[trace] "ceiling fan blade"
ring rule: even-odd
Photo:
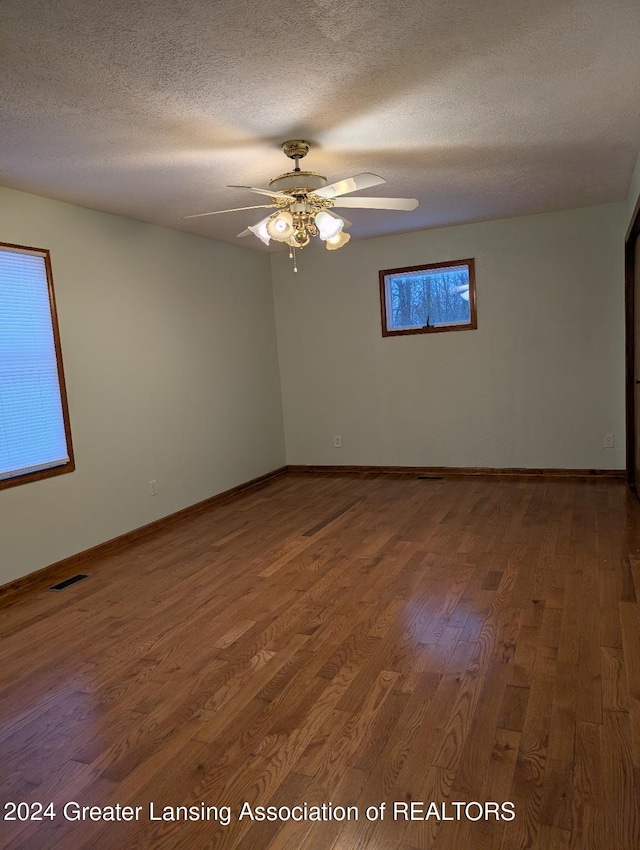
[[[386,182],[384,178],[371,173],[362,173],[352,177],[346,178],[323,187],[312,193],[324,198],[331,198],[339,196],[362,189],[369,188]]]
[[[416,209],[419,203],[417,199],[401,198],[392,198],[382,197],[378,198],[370,197],[356,197],[350,198],[338,199],[333,206],[335,208],[352,208],[402,210],[410,211]]]
[[[291,195],[276,191],[248,186],[240,185],[230,185],[226,188],[240,188],[271,197],[285,199],[289,201],[294,201],[294,199]]]
[[[228,209],[202,213],[185,216],[182,217],[183,220],[188,219],[226,213],[261,208],[272,208],[279,205],[274,204],[265,204],[261,205],[256,205],[238,208]]]

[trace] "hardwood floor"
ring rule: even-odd
[[[0,783],[4,817],[12,812],[5,802],[52,805],[53,819],[0,821],[0,848],[46,850],[94,848],[170,848],[248,850],[637,850],[640,844],[640,509],[621,482],[602,480],[420,480],[404,478],[289,475],[236,501],[210,510],[84,567],[93,577],[58,593],[31,590],[0,609]],[[301,805],[333,804],[332,820],[253,821],[240,807]],[[158,818],[166,807],[209,806],[210,821],[150,820],[149,804]],[[136,820],[107,821],[117,806],[141,807]],[[102,807],[100,820],[77,820],[74,804]],[[20,807],[19,816],[38,814],[36,805]]]

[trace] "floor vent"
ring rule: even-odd
[[[419,475],[417,477],[418,480],[443,480],[443,476],[420,475]]]
[[[77,574],[59,583],[48,588],[48,590],[53,591],[61,591],[74,584],[90,577],[90,574]]]

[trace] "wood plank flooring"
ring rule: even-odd
[[[21,801],[17,816],[29,818],[52,802],[53,819],[0,820],[0,848],[44,850],[146,848],[260,850],[639,850],[640,833],[640,508],[621,482],[603,480],[445,479],[288,475],[257,491],[189,518],[156,535],[85,566],[92,577],[58,594],[32,589],[0,609],[0,817]],[[351,807],[352,820],[240,820],[241,805],[289,807],[305,804]],[[149,804],[158,818],[166,806],[212,807],[209,820],[150,820]],[[114,806],[141,807],[135,820],[105,821]],[[74,820],[77,808],[65,803],[102,808],[100,819]]]

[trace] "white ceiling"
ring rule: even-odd
[[[307,3],[200,0],[0,0],[0,184],[233,243],[240,230],[264,217],[261,209],[181,222],[181,215],[260,203],[259,196],[225,186],[234,183],[262,186],[291,166],[278,147],[287,138],[307,138],[315,145],[302,166],[325,174],[330,182],[363,171],[379,173],[388,183],[358,194],[418,197],[416,212],[348,211],[354,238],[619,200],[624,198],[640,143],[640,6],[636,0],[395,0],[311,0]],[[236,243],[261,249],[263,244],[252,236]]]

